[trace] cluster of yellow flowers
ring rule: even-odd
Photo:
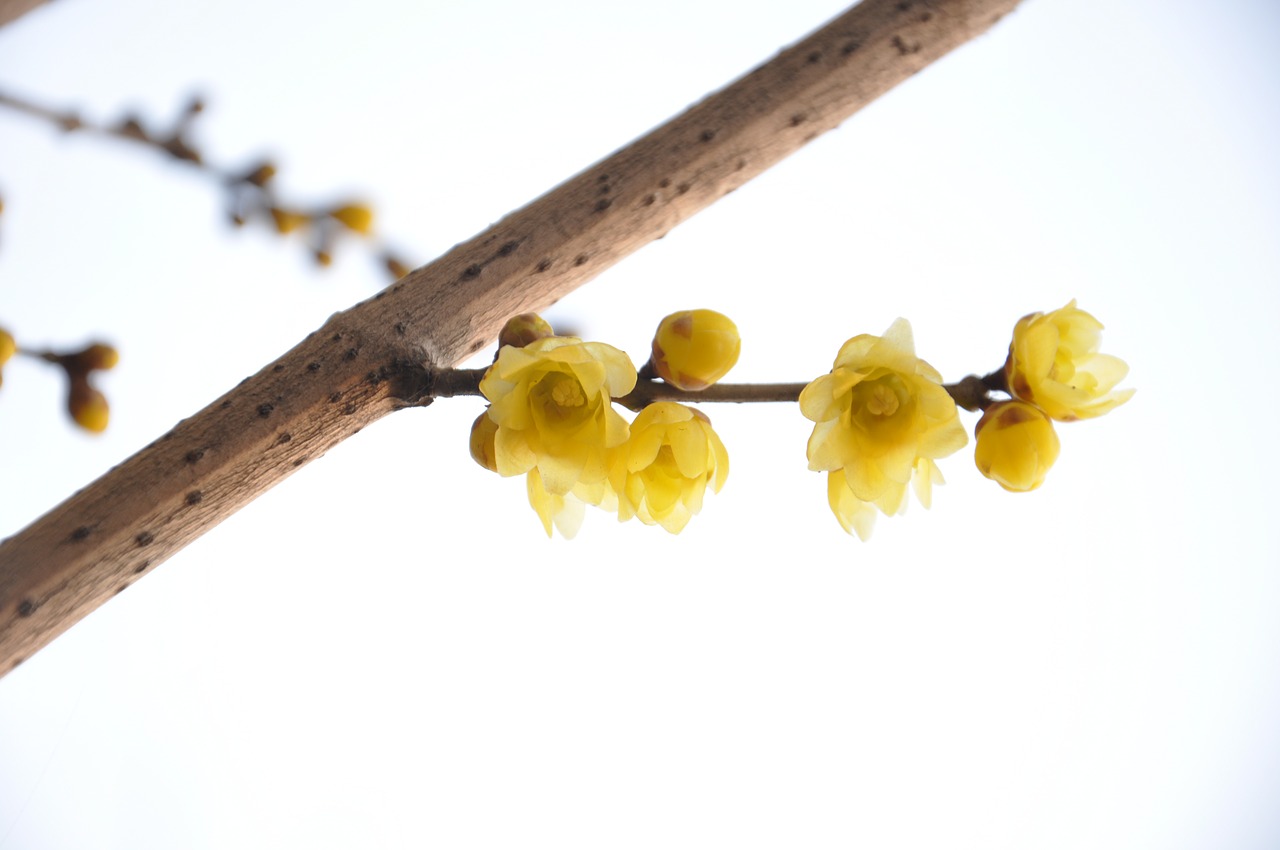
[[[666,395],[694,399],[722,378],[737,361],[741,340],[732,321],[713,310],[693,310],[666,316],[654,337],[651,360],[639,374],[626,354],[606,344],[556,335],[546,322],[532,313],[516,317],[502,330],[499,353],[478,386],[491,405],[475,422],[471,436],[471,454],[483,466],[504,476],[527,475],[528,497],[549,536],[553,527],[572,538],[589,504],[678,533],[700,509],[708,485],[719,492],[729,470],[724,446],[702,412],[673,401],[650,401],[630,424],[613,407],[624,396],[637,408],[636,382],[660,380],[676,390]],[[934,484],[944,483],[937,461],[963,448],[969,440],[959,418],[957,396],[971,409],[985,411],[976,426],[975,462],[981,473],[1010,491],[1025,492],[1039,488],[1060,450],[1052,422],[1096,417],[1125,402],[1134,391],[1114,389],[1128,372],[1123,360],[1098,353],[1102,324],[1071,302],[1059,310],[1026,316],[1016,324],[1005,367],[979,380],[980,395],[966,397],[961,384],[945,385],[936,369],[916,356],[910,323],[898,318],[882,336],[855,335],[840,348],[830,372],[795,390],[801,413],[815,424],[806,449],[810,469],[827,473],[829,507],[845,531],[867,540],[878,514],[893,515],[906,510],[908,485],[927,509]],[[722,387],[718,400],[750,401],[750,387]],[[992,400],[990,391],[1008,394],[1009,400]]]
[[[543,319],[529,314],[513,318],[502,331],[498,356],[478,386],[491,405],[473,424],[470,451],[479,464],[504,476],[527,475],[528,498],[549,536],[554,526],[567,538],[576,535],[587,504],[678,533],[701,507],[707,485],[719,492],[728,474],[728,455],[705,415],[677,402],[657,402],[648,406],[630,423],[614,409],[613,401],[633,391],[639,375],[628,355],[608,344],[555,335]],[[707,309],[668,316],[655,335],[653,368],[676,385],[709,387],[732,367],[738,354],[738,330],[728,318]]]
[[[905,509],[907,484],[911,482],[922,505],[930,506],[932,484],[944,482],[935,461],[962,448],[967,442],[953,397],[934,368],[916,357],[909,323],[900,318],[881,336],[855,336],[841,348],[831,372],[807,385],[799,397],[801,413],[816,423],[807,449],[810,469],[828,472],[828,501],[843,529],[867,540],[878,511],[890,516]],[[1040,487],[1060,451],[1051,420],[1069,421],[1099,416],[1126,401],[1134,391],[1113,389],[1129,371],[1121,359],[1098,353],[1102,323],[1076,307],[1074,300],[1059,310],[1028,315],[1016,324],[1006,364],[989,387],[1006,391],[1012,397],[1005,401],[988,401],[976,428],[975,462],[981,473],[1012,492],[1027,492]]]
[[[1128,375],[1128,365],[1121,359],[1098,352],[1103,325],[1094,316],[1076,307],[1075,299],[1056,311],[1029,314],[1017,322],[1003,372],[1005,387],[1013,399],[989,405],[975,428],[977,444],[974,458],[980,471],[1009,491],[1026,492],[1040,487],[1059,453],[1060,444],[1051,421],[1068,422],[1101,416],[1131,398],[1134,389],[1116,390],[1116,385]]]

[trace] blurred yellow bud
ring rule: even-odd
[[[112,346],[100,343],[95,343],[75,355],[75,365],[85,371],[102,370],[108,370],[116,366],[119,360],[119,352]]]
[[[68,400],[68,410],[74,421],[81,427],[93,433],[101,433],[107,428],[109,417],[109,407],[105,396],[99,391],[91,386],[86,379],[82,376],[72,378]]]
[[[342,224],[349,229],[362,235],[367,236],[372,233],[373,225],[373,211],[369,206],[362,204],[347,204],[330,211],[329,216]]]
[[[310,216],[299,212],[272,206],[269,211],[273,219],[278,233],[282,234],[288,234],[306,226],[311,222]]]
[[[0,327],[0,367],[15,354],[17,350],[16,342],[10,333]],[[2,376],[0,376],[0,383],[2,383]]]
[[[737,327],[727,316],[711,310],[700,309],[674,313],[661,320],[652,344],[652,364],[658,375],[665,381],[682,390],[695,391],[704,389],[722,378],[737,362],[740,351],[740,338]]]
[[[489,416],[487,408],[473,423],[470,436],[470,452],[472,457],[481,467],[494,472],[498,471],[495,442],[498,426]]]
[[[1042,410],[1025,402],[1014,400],[994,404],[987,408],[975,429],[976,442],[975,461],[980,472],[1010,492],[1028,492],[1040,486],[1059,454],[1060,444],[1051,420]]]
[[[519,348],[523,347],[537,340],[554,336],[555,332],[550,324],[537,313],[525,313],[510,318],[504,325],[498,336],[498,346],[513,346]]]

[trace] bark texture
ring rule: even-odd
[[[866,0],[732,84],[566,182],[376,296],[339,313],[286,354],[0,545],[0,673],[7,672],[89,612],[285,476],[368,424],[399,408],[431,398],[434,370],[451,366],[491,342],[507,316],[540,310],[850,116],[879,95],[985,30],[1016,6],[1020,0]]]

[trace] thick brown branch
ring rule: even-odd
[[[758,174],[944,54],[984,31],[1018,4],[1018,0],[867,0],[733,84],[580,174],[378,295],[335,316],[291,351],[0,545],[0,670],[7,671],[164,559],[303,464],[387,413],[418,401],[430,391],[432,370],[451,366],[491,341],[506,317],[543,308]]]

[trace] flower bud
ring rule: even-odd
[[[987,408],[975,429],[976,440],[975,461],[980,472],[1011,492],[1028,492],[1039,487],[1059,455],[1060,443],[1049,417],[1039,408],[1021,401],[1013,400],[994,404]]]
[[[368,236],[372,233],[373,225],[373,211],[369,206],[362,204],[347,204],[330,211],[328,215],[349,229],[362,235]]]
[[[99,391],[91,386],[84,377],[72,378],[68,400],[68,410],[74,421],[83,428],[94,433],[101,433],[106,429],[109,419],[109,407],[105,396]]]
[[[473,459],[481,466],[490,471],[497,472],[496,447],[496,437],[498,426],[488,415],[488,407],[473,423],[470,434],[470,452]]]
[[[16,343],[13,337],[5,329],[0,328],[0,367],[17,352],[17,348]],[[0,376],[0,383],[2,383],[2,376]]]
[[[11,334],[0,327],[0,365],[2,365],[16,353],[17,349],[16,342]]]
[[[73,356],[75,366],[84,371],[103,370],[109,370],[118,364],[119,358],[119,353],[114,347],[101,343],[95,343]]]
[[[712,310],[700,309],[674,313],[663,319],[658,328],[652,344],[652,364],[658,375],[665,381],[682,390],[695,391],[704,389],[722,378],[737,362],[740,351],[740,338],[737,328],[729,318]]]
[[[554,336],[555,332],[547,321],[535,313],[525,313],[510,318],[503,327],[499,334],[498,341],[499,346],[512,346],[518,348],[524,347],[537,340]]]
[[[303,213],[272,206],[269,210],[278,233],[284,235],[304,227],[310,223],[310,217]]]

